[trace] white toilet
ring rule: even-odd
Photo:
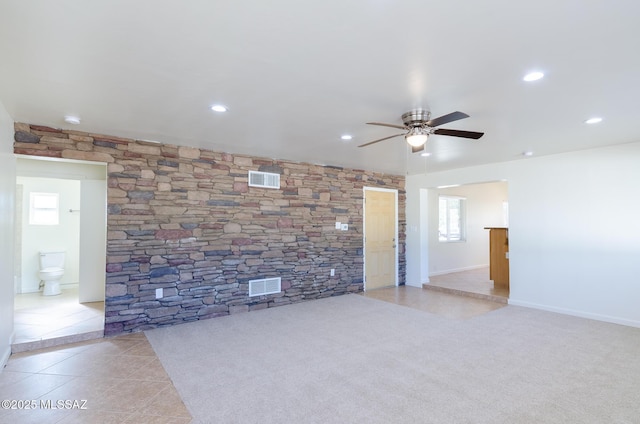
[[[48,296],[53,295],[57,295],[61,293],[60,280],[64,274],[64,270],[65,252],[40,252],[40,267],[39,276],[40,280],[44,282],[43,295]]]

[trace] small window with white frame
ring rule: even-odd
[[[439,242],[461,242],[466,240],[466,229],[465,207],[466,199],[462,197],[452,196],[445,196],[441,195],[439,198]]]
[[[29,224],[34,225],[59,225],[59,197],[58,193],[44,193],[30,192]]]

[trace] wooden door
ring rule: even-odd
[[[397,285],[397,234],[396,223],[397,191],[381,191],[370,189],[365,189],[365,209],[364,213],[365,227],[365,255],[364,259],[365,271],[365,290]]]

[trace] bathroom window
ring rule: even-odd
[[[32,225],[59,225],[59,197],[58,193],[40,193],[30,192],[30,208],[29,223]]]
[[[439,196],[439,241],[444,242],[458,242],[465,241],[466,238],[465,204],[466,199],[462,197],[446,196]]]

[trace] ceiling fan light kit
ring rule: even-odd
[[[429,132],[419,127],[411,129],[409,133],[405,137],[407,143],[413,147],[419,147],[423,145],[427,142]]]
[[[452,136],[461,138],[478,139],[482,137],[484,133],[468,131],[436,128],[441,125],[469,117],[469,115],[458,111],[447,114],[434,119],[430,119],[430,112],[424,109],[415,109],[401,115],[404,125],[391,124],[375,122],[369,122],[366,124],[395,128],[405,130],[406,132],[382,138],[363,144],[357,147],[364,147],[382,141],[399,136],[403,136],[407,142],[412,148],[412,152],[422,151],[427,140],[431,134]]]

